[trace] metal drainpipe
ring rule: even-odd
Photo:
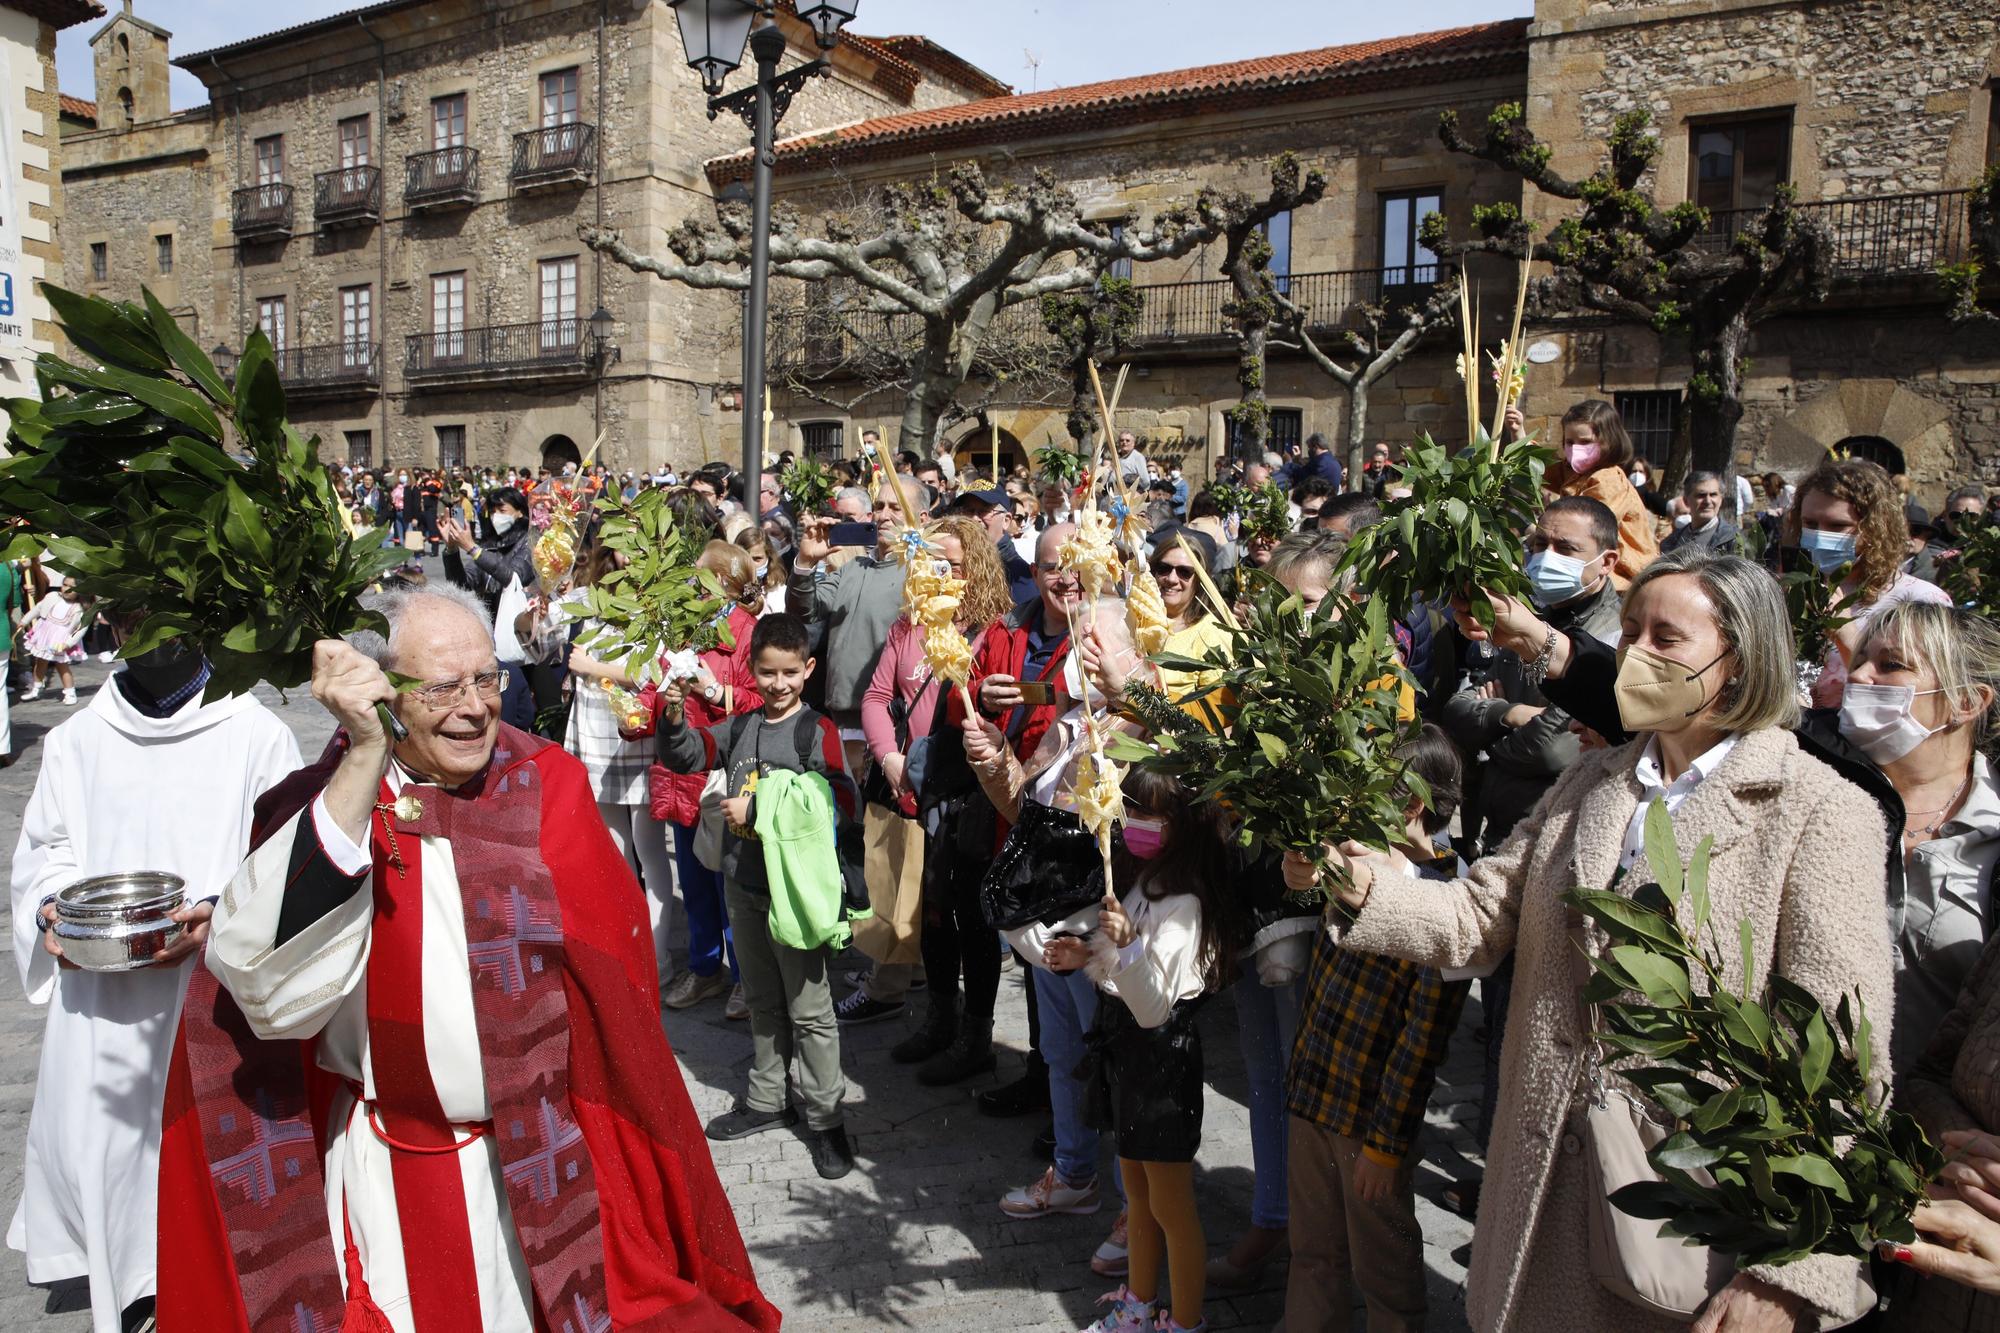
[[[608,0],[600,0],[597,28],[596,109],[597,131],[594,137],[594,175],[593,190],[596,226],[601,233],[604,221],[604,147],[608,124],[605,80],[607,35],[606,30]],[[607,365],[601,348],[592,348],[598,363],[593,381],[593,439],[603,434],[604,381]],[[592,313],[603,308],[603,266],[601,254],[593,250],[593,285],[595,297]]]
[[[217,58],[211,54],[210,63],[221,76],[229,80],[234,106],[235,133],[233,154],[234,160],[232,195],[229,202],[232,210],[232,227],[234,190],[242,187],[242,86],[220,64]],[[235,239],[232,231],[232,265],[234,269],[238,317],[236,338],[242,340],[246,297],[242,271],[241,242]]]
[[[388,305],[387,252],[390,241],[388,229],[387,190],[384,184],[383,201],[376,229],[378,256],[378,282],[375,295],[371,296],[370,331],[372,336],[385,326]],[[364,17],[357,14],[357,23],[376,46],[378,54],[378,105],[376,128],[385,161],[383,169],[386,173],[388,129],[386,114],[386,45],[369,27]],[[386,466],[391,442],[389,416],[390,395],[387,380],[387,335],[384,331],[378,338],[378,413],[382,438],[381,463]]]

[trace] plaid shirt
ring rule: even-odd
[[[1288,1112],[1344,1136],[1361,1140],[1365,1154],[1385,1165],[1397,1164],[1410,1152],[1422,1125],[1428,1098],[1469,989],[1469,982],[1444,982],[1437,970],[1381,955],[1342,949],[1321,929],[1309,970],[1307,996],[1287,1076]],[[1418,869],[1424,878],[1446,877],[1426,866]]]

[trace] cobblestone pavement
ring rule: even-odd
[[[926,1089],[887,1057],[917,1013],[844,1032],[848,1113],[861,1167],[839,1183],[818,1179],[801,1140],[781,1132],[715,1146],[714,1157],[764,1288],[794,1329],[844,1333],[862,1330],[1077,1329],[1089,1322],[1106,1284],[1089,1271],[1087,1259],[1113,1220],[1115,1204],[1094,1215],[1012,1223],[996,1210],[1001,1193],[1040,1174],[1030,1147],[1041,1121],[985,1119],[972,1104],[975,1091],[1015,1076],[1027,1045],[1020,972],[1004,972],[996,1039],[1008,1047],[995,1074],[958,1088]],[[1418,1208],[1426,1239],[1432,1329],[1453,1333],[1465,1328],[1461,1287],[1470,1225],[1435,1205],[1446,1182],[1477,1171],[1467,1130],[1476,1112],[1480,1059],[1471,1035],[1480,1018],[1475,993],[1432,1102]],[[1197,1185],[1212,1253],[1222,1251],[1248,1219],[1252,1177],[1245,1090],[1232,1001],[1227,994],[1208,1006],[1201,1021],[1209,1081]],[[9,1217],[20,1188],[23,1149],[41,1043],[42,1011],[24,1003],[13,968],[0,981],[0,1206]],[[704,1118],[724,1110],[743,1085],[750,1056],[745,1028],[724,1019],[719,999],[664,1020],[698,1111]],[[0,1253],[0,1329],[37,1333],[87,1333],[89,1300],[80,1283],[30,1288],[18,1254]],[[12,710],[15,764],[0,773],[0,852],[11,862],[21,812],[35,781],[42,735],[71,711],[48,697]],[[1211,1292],[1207,1313],[1215,1329],[1272,1329],[1282,1316],[1283,1262],[1246,1293]],[[331,731],[328,717],[300,690],[286,701],[262,688],[259,694],[294,728],[309,759]],[[93,663],[78,672],[84,699],[104,681],[105,669]]]

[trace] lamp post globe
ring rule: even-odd
[[[728,75],[741,65],[749,32],[761,9],[755,0],[667,0],[678,21],[688,65],[700,74],[705,88],[711,96],[719,94]]]
[[[818,44],[822,50],[829,50],[836,45],[842,28],[854,19],[860,0],[807,0],[797,6],[798,16],[812,27]]]

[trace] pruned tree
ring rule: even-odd
[[[2000,312],[1983,306],[1979,302],[1982,279],[2000,260],[2000,163],[1987,168],[1968,198],[1968,256],[1963,262],[1953,265],[1939,265],[1938,273],[1951,303],[1950,318],[1957,325],[2000,322]]]
[[[1504,202],[1472,209],[1473,239],[1456,242],[1443,214],[1427,216],[1419,239],[1435,254],[1456,258],[1478,252],[1530,257],[1553,265],[1554,277],[1538,282],[1534,309],[1541,315],[1580,308],[1643,324],[1681,341],[1690,359],[1685,435],[1668,460],[1666,484],[1677,486],[1689,466],[1726,471],[1733,457],[1735,432],[1743,415],[1742,386],[1751,329],[1767,319],[1811,306],[1824,298],[1830,277],[1831,241],[1822,224],[1799,210],[1790,187],[1781,187],[1774,202],[1729,236],[1711,232],[1709,211],[1692,201],[1662,209],[1639,188],[1661,151],[1647,111],[1641,108],[1616,117],[1609,136],[1607,162],[1590,176],[1574,181],[1550,169],[1551,150],[1528,129],[1518,102],[1494,108],[1477,143],[1462,137],[1456,112],[1443,112],[1438,133],[1447,147],[1513,172],[1543,193],[1582,205],[1537,241],[1518,207]]]
[[[772,224],[771,274],[815,284],[843,278],[853,285],[867,310],[886,315],[906,312],[918,316],[919,334],[906,358],[907,394],[900,430],[900,448],[931,453],[956,395],[973,371],[991,327],[1004,311],[1047,295],[1088,289],[1117,260],[1141,263],[1177,258],[1222,235],[1233,211],[1248,202],[1206,187],[1194,199],[1162,209],[1149,223],[1116,229],[1108,222],[1086,221],[1074,193],[1041,171],[1024,184],[992,190],[976,165],[960,164],[943,182],[886,186],[874,224],[865,228],[835,216],[811,236],[795,210],[783,210]],[[633,270],[702,289],[743,291],[750,283],[751,225],[749,209],[736,203],[721,205],[716,222],[689,220],[668,235],[669,256],[641,255],[611,230],[584,224],[578,229],[586,244]]]
[[[1341,327],[1328,338],[1315,322],[1316,312],[1295,299],[1295,291],[1270,270],[1272,250],[1264,231],[1271,217],[1282,211],[1310,206],[1324,197],[1325,179],[1317,169],[1306,171],[1290,154],[1274,163],[1272,195],[1231,224],[1223,269],[1233,291],[1223,310],[1238,346],[1238,379],[1243,397],[1230,413],[1242,449],[1260,453],[1269,436],[1269,411],[1264,383],[1271,351],[1298,351],[1346,392],[1347,440],[1350,476],[1363,466],[1370,393],[1373,385],[1404,361],[1429,332],[1452,325],[1456,317],[1456,280],[1437,284],[1421,299],[1405,302],[1360,302],[1353,308],[1360,327]]]
[[[1091,364],[1109,361],[1127,348],[1136,333],[1144,298],[1132,280],[1106,274],[1085,291],[1043,296],[1040,305],[1041,326],[1056,350],[1071,398],[1065,426],[1079,448],[1098,428],[1095,393],[1090,376]]]

